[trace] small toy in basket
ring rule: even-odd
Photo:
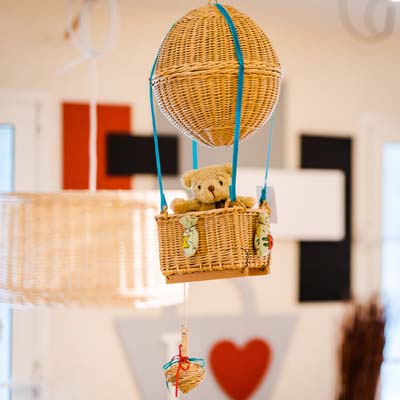
[[[232,163],[227,163],[229,164],[208,166],[194,170],[187,171],[182,177],[181,182],[184,187],[193,191],[194,199],[188,200],[176,198],[171,204],[173,211],[178,214],[196,211],[205,211],[224,207],[229,198],[229,189],[231,184],[232,170]],[[236,202],[231,203],[231,206],[241,205],[247,208],[252,208],[255,204],[255,199],[251,197],[247,197],[237,196]]]
[[[182,327],[182,343],[179,347],[179,354],[173,357],[168,363],[163,366],[165,372],[167,388],[171,386],[175,386],[175,396],[177,399],[179,391],[186,394],[187,393],[199,385],[203,380],[205,376],[205,368],[204,370],[205,363],[204,359],[194,358],[188,358],[188,329],[186,323]]]

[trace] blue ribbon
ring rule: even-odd
[[[162,43],[158,51],[154,62],[152,67],[149,79],[149,94],[151,111],[153,134],[154,144],[158,182],[160,194],[160,207],[162,211],[168,208],[163,188],[162,173],[160,157],[158,138],[156,119],[155,112],[154,101],[152,80],[153,78],[160,51],[163,45],[168,34],[167,34]],[[170,32],[174,25],[173,25],[168,33]]]
[[[155,60],[152,67],[149,79],[149,94],[151,111],[153,134],[154,144],[156,163],[158,182],[160,194],[160,206],[161,210],[168,208],[163,188],[162,172],[160,156],[158,137],[154,103],[154,99],[152,81],[156,67],[160,51],[165,40],[165,38],[159,49]],[[198,169],[198,144],[194,139],[192,142],[192,151],[193,169]],[[170,30],[174,27],[172,26]]]
[[[168,207],[163,189],[162,174],[160,158],[158,139],[155,114],[154,106],[153,91],[151,80],[153,79],[151,74],[150,81],[150,99],[152,119],[153,133],[154,145],[156,161],[157,172],[158,178],[158,182],[160,194],[160,209],[163,210]]]
[[[167,370],[174,365],[178,364],[179,362],[179,356],[176,356],[163,366],[163,370]],[[199,365],[204,368],[205,366],[205,360],[201,358],[188,358],[188,360],[190,363],[194,363]]]
[[[198,145],[196,141],[194,140],[192,140],[192,162],[193,168],[194,170],[198,169]]]
[[[232,166],[232,182],[230,188],[230,201],[236,201],[236,182],[237,172],[238,156],[240,133],[242,103],[244,75],[244,62],[239,40],[234,24],[227,10],[220,4],[216,3],[215,5],[225,19],[231,32],[235,48],[236,55],[239,66],[238,71],[238,86],[236,108],[234,135],[234,144]]]
[[[274,115],[273,113],[270,120],[269,133],[269,137],[267,151],[266,168],[264,184],[261,194],[259,202],[260,202],[260,205],[265,201],[267,200],[267,182],[269,171],[269,167],[271,152],[273,134],[274,124]]]

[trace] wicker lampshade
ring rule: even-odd
[[[152,303],[158,305],[181,302],[181,290],[172,290],[164,283],[159,271],[156,231],[154,218],[158,196],[153,192],[119,191],[104,191],[94,192],[67,191],[57,194],[0,194],[0,302],[27,304],[54,303],[88,305],[121,305],[132,306],[134,302],[140,305]]]
[[[171,122],[183,133],[208,146],[218,146],[231,145],[233,141],[238,74],[238,64],[231,32],[225,19],[213,4],[191,11],[174,25],[168,34],[160,49],[152,82],[160,108]],[[266,35],[250,18],[229,6],[224,6],[229,13],[238,34],[244,60],[244,82],[240,139],[244,138],[260,128],[269,118],[276,104],[279,93],[281,77],[281,68],[275,51]]]

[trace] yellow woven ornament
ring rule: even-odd
[[[173,357],[168,363],[163,366],[165,373],[167,387],[174,386],[175,388],[175,397],[178,397],[178,392],[187,393],[199,385],[203,380],[205,376],[205,371],[204,367],[205,363],[204,359],[192,358],[188,358],[188,329],[186,323],[182,327],[182,343],[179,347],[179,354]]]

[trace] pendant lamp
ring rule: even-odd
[[[70,39],[83,53],[82,57],[63,68],[62,73],[81,62],[89,60],[91,68],[90,138],[89,191],[64,191],[57,193],[0,193],[0,302],[14,304],[116,305],[157,306],[173,304],[182,301],[182,289],[167,287],[159,273],[157,233],[154,217],[156,210],[157,195],[151,192],[131,191],[96,191],[97,161],[96,147],[97,133],[96,95],[97,91],[96,60],[103,56],[113,42],[117,24],[117,2],[113,0],[107,2],[110,13],[110,26],[105,46],[100,50],[91,49],[86,40],[87,36],[89,15],[93,8],[93,2],[85,0],[78,18],[80,30],[76,33],[73,16],[69,15],[68,22]]]

